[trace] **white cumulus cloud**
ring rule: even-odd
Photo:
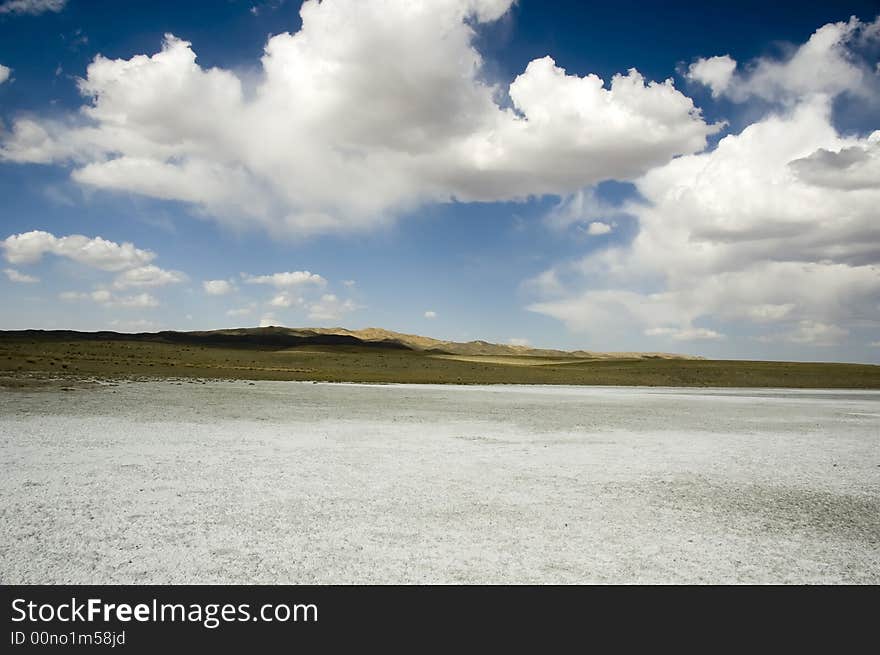
[[[700,58],[689,66],[687,77],[692,80],[703,84],[709,87],[713,97],[718,97],[727,89],[738,63],[728,55],[705,58]]]
[[[186,275],[179,271],[171,271],[162,269],[154,265],[147,265],[127,270],[117,276],[113,284],[116,289],[124,289],[132,287],[159,287],[182,282],[187,279]]]
[[[324,286],[327,282],[322,276],[306,271],[294,271],[290,272],[282,272],[266,275],[252,276],[254,275],[243,274],[244,281],[249,284],[258,284],[269,285],[283,289],[287,289],[304,285],[309,285]]]
[[[823,149],[832,152],[867,147],[864,139],[839,136],[830,124],[830,105],[812,101],[783,116],[773,115],[721,141],[715,151],[678,159],[647,174],[635,184],[648,203],[633,203],[628,209],[639,219],[640,231],[632,243],[592,254],[572,267],[589,289],[580,291],[576,283],[532,305],[532,309],[561,319],[574,329],[590,331],[603,323],[644,325],[646,329],[675,322],[683,334],[691,334],[693,322],[706,317],[757,324],[806,321],[831,325],[843,321],[880,321],[880,232],[876,228],[876,208],[880,202],[880,187],[851,189],[853,185],[819,186],[807,182],[790,164]],[[636,291],[648,281],[663,286],[651,293]],[[556,281],[564,271],[544,273]],[[791,339],[799,343],[819,343],[809,339]]]
[[[120,244],[99,237],[91,238],[80,235],[74,235],[59,237],[44,231],[31,231],[25,233],[10,235],[0,245],[8,262],[15,264],[26,264],[37,263],[46,253],[68,258],[83,264],[106,271],[119,271],[133,267],[145,265],[155,258],[155,254],[149,251],[136,248],[133,244],[127,242]]]
[[[75,181],[101,189],[130,192],[187,203],[225,223],[258,227],[277,233],[299,235],[360,229],[387,222],[403,211],[429,202],[519,200],[538,195],[566,195],[605,179],[632,179],[678,155],[701,151],[716,126],[708,126],[691,100],[674,88],[672,81],[650,82],[634,69],[605,81],[595,75],[569,75],[549,57],[533,60],[510,84],[487,82],[483,59],[474,44],[477,25],[498,19],[510,7],[511,0],[384,0],[310,0],[301,7],[302,26],[299,32],[278,34],[267,41],[254,89],[245,92],[242,78],[232,70],[200,67],[191,44],[169,35],[158,53],[114,60],[99,56],[89,65],[79,87],[87,102],[79,114],[58,119],[18,118],[3,141],[0,156],[8,161],[54,163],[70,166]],[[513,105],[498,104],[505,92]]]
[[[11,69],[4,65],[0,64],[0,84],[6,82],[10,77],[11,73]]]
[[[278,308],[288,308],[295,305],[300,305],[304,302],[301,297],[293,295],[287,292],[282,292],[272,297],[269,302],[270,306]]]
[[[220,280],[209,280],[203,281],[203,290],[209,295],[213,295],[218,296],[227,294],[233,292],[235,288],[233,284],[226,280],[218,279]]]

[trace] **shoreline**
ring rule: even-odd
[[[554,383],[520,382],[417,382],[338,380],[299,380],[248,378],[124,375],[114,376],[59,376],[50,371],[38,371],[18,372],[0,371],[0,391],[15,392],[40,391],[79,391],[109,388],[132,383],[165,383],[173,385],[221,383],[240,383],[253,386],[257,383],[282,383],[302,385],[317,385],[408,388],[419,389],[437,387],[435,388],[471,390],[513,388],[578,389],[588,390],[605,389],[626,389],[650,391],[660,391],[665,390],[790,392],[794,391],[836,393],[853,392],[880,393],[880,387],[766,386],[705,385],[619,384],[588,383],[578,384],[564,382]]]

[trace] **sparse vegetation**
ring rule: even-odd
[[[390,383],[538,384],[827,388],[880,388],[880,365],[643,358],[600,359],[520,355],[450,356],[429,350],[415,350],[395,344],[307,343],[292,347],[278,347],[278,343],[262,344],[257,340],[209,344],[170,342],[154,335],[118,335],[107,337],[68,332],[56,334],[33,332],[0,332],[0,384],[18,387],[17,378],[45,374],[61,379],[122,378],[135,376],[218,379],[339,381]]]

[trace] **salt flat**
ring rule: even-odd
[[[854,582],[880,583],[880,392],[543,387],[382,386],[272,382],[173,383],[164,380],[77,391],[0,392],[0,583],[307,583]]]

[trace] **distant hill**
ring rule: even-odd
[[[497,344],[480,340],[465,342],[446,341],[418,335],[400,333],[379,328],[352,330],[344,328],[290,328],[274,327],[224,329],[208,331],[164,331],[152,333],[82,332],[63,330],[44,331],[40,330],[7,331],[0,333],[6,336],[38,339],[43,338],[58,340],[129,340],[199,345],[288,348],[310,345],[333,346],[359,346],[372,348],[403,349],[430,353],[469,356],[522,356],[595,359],[703,359],[693,356],[653,352],[599,352],[582,350],[570,351],[531,348],[526,346]]]
[[[395,332],[379,328],[367,328],[359,330],[351,330],[338,328],[306,328],[301,331],[320,334],[349,335],[367,342],[398,342],[414,350],[433,351],[459,355],[563,357],[572,357],[590,359],[618,359],[622,358],[633,359],[703,359],[700,357],[668,353],[652,352],[603,352],[580,350],[573,351],[533,348],[526,346],[493,343],[480,340],[465,342],[445,341],[422,336]]]
[[[38,340],[69,341],[132,341],[204,346],[291,348],[306,345],[337,346],[356,346],[411,350],[407,345],[394,341],[373,340],[368,341],[346,334],[337,334],[332,332],[322,333],[306,330],[270,327],[207,331],[163,331],[152,333],[122,333],[110,331],[84,332],[65,330],[36,330],[0,331],[0,337]]]

